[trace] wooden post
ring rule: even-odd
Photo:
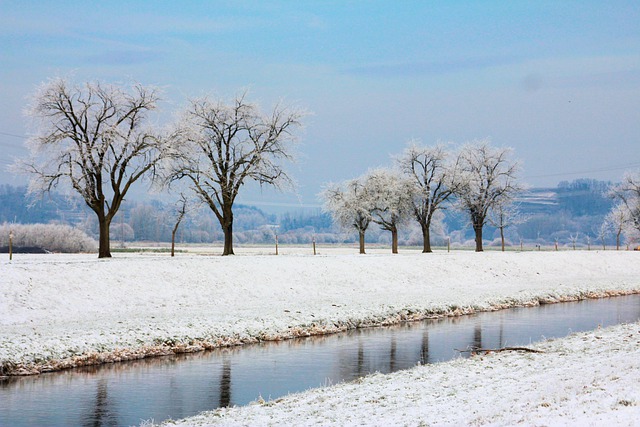
[[[558,241],[556,238],[555,243],[555,251],[558,251]]]
[[[520,240],[520,250],[522,253],[523,249],[523,242],[521,238]]]
[[[12,258],[12,245],[13,233],[10,229],[9,236],[9,259],[11,262]]]
[[[275,255],[278,255],[278,236],[276,232],[275,237]]]
[[[315,237],[314,235],[312,239],[313,251],[313,255],[316,255],[316,244]]]
[[[447,251],[449,254],[450,250],[450,236],[447,236]]]

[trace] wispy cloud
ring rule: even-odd
[[[164,57],[164,53],[158,51],[146,50],[108,50],[98,53],[85,56],[85,60],[87,63],[100,65],[132,65],[156,62],[160,60]]]
[[[482,69],[498,66],[509,65],[521,62],[521,58],[514,55],[507,55],[503,56],[496,56],[464,58],[443,61],[427,62],[419,62],[395,64],[374,64],[347,68],[342,71],[346,74],[374,77],[399,77],[429,75],[445,74],[471,70]]]

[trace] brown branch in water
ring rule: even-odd
[[[479,353],[487,353],[509,351],[519,351],[533,353],[546,353],[543,351],[530,348],[526,347],[506,347],[495,349],[487,349],[472,347],[465,350],[454,349],[461,353],[469,353],[472,355]]]

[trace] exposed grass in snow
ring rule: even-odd
[[[570,336],[566,338],[544,342],[531,346],[545,353],[500,352],[442,363],[421,366],[387,375],[375,374],[352,382],[290,395],[273,401],[260,401],[244,407],[223,408],[178,421],[167,421],[164,426],[214,426],[319,425],[328,426],[373,425],[377,426],[400,425],[416,426],[503,425],[571,426],[636,425],[640,417],[640,322]]]
[[[32,255],[1,261],[0,312],[0,374],[23,375],[72,367],[268,340],[276,340],[441,316],[451,316],[523,305],[532,305],[640,292],[640,254],[631,252],[570,252],[487,253],[460,252],[425,254],[377,255],[327,254],[320,256],[288,256],[250,255],[231,257],[215,257],[181,254],[173,258],[156,254],[118,254],[111,260],[97,260],[94,255]]]

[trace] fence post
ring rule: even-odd
[[[10,230],[9,235],[9,259],[11,262],[12,258],[12,246],[13,232],[14,231]]]

